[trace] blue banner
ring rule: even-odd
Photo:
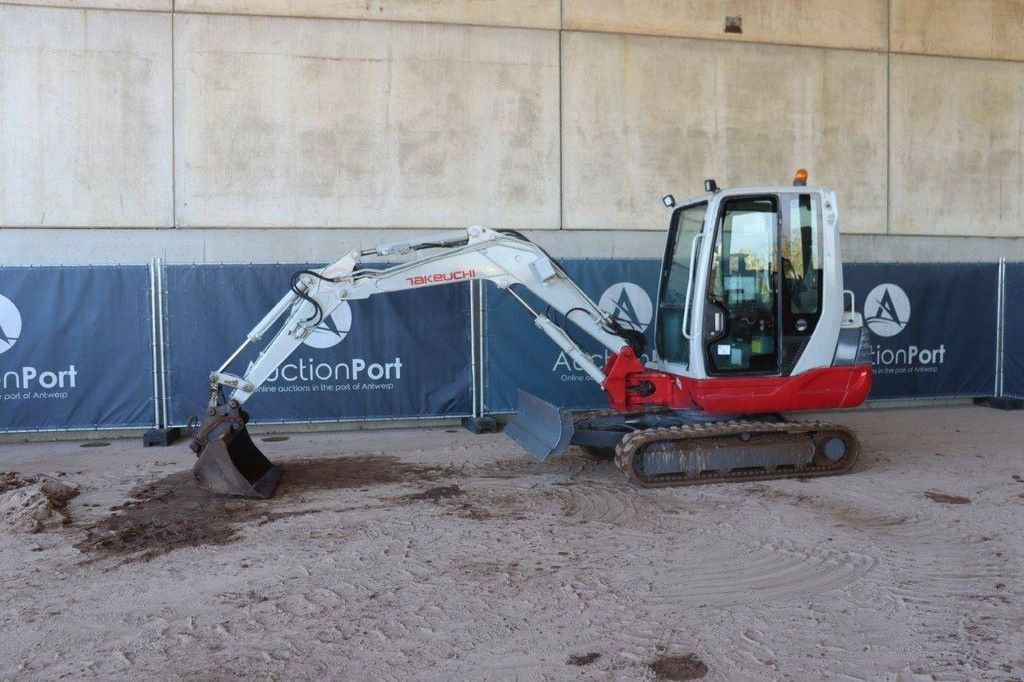
[[[874,381],[870,399],[934,397],[970,397],[991,396],[994,390],[996,358],[998,264],[863,263],[844,266],[845,287],[853,291],[874,343]]]
[[[1003,358],[1003,394],[1006,396],[1024,399],[1024,263],[1007,263],[1005,267]]]
[[[532,318],[514,299],[495,287],[485,283],[484,348],[484,410],[491,413],[514,412],[518,405],[517,388],[521,389],[559,406],[573,409],[606,408],[608,402],[599,387],[541,331],[534,326]],[[645,260],[566,260],[561,262],[569,276],[603,309],[615,315],[626,325],[646,332],[649,352],[653,349],[653,318],[661,261]],[[575,341],[593,357],[598,366],[603,366],[608,354],[605,349],[571,323],[563,325]],[[534,309],[543,310],[545,305],[533,296],[525,296]]]
[[[154,425],[154,390],[149,275],[146,266],[100,266],[94,267],[0,267],[0,431],[42,430],[84,428],[143,427]]]
[[[472,410],[472,391],[469,287],[465,283],[383,295],[343,304],[275,371],[246,405],[255,422],[321,421],[468,415]],[[168,419],[174,425],[186,424],[191,415],[203,416],[208,397],[208,378],[244,339],[246,334],[289,289],[290,275],[305,265],[180,265],[165,268]],[[242,375],[271,337],[276,328],[242,355],[227,371]]]
[[[845,288],[853,290],[875,344],[875,376],[871,399],[984,396],[993,394],[995,371],[997,265],[993,264],[845,264]],[[495,287],[485,286],[484,411],[498,413],[517,410],[517,387],[555,404],[572,409],[606,408],[607,402],[599,388],[539,330],[516,302]],[[646,333],[651,347],[660,261],[566,260],[563,267],[601,307],[639,325]],[[567,326],[574,338],[602,366],[607,353],[571,324]],[[1019,386],[1024,390],[1024,361],[1018,353],[1021,370]],[[543,305],[531,298],[531,306]]]

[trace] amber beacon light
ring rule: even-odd
[[[801,168],[796,171],[793,183],[794,186],[806,186],[808,181],[808,173],[806,169]]]

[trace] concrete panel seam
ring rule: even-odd
[[[84,5],[68,6],[70,5],[32,3],[20,2],[10,2],[6,0],[0,0],[0,6],[19,7],[23,8],[44,9],[74,10],[96,12],[138,13],[149,14],[171,14],[173,10],[169,11],[164,9],[128,8],[118,8]]]
[[[929,53],[917,51],[894,49],[896,50],[890,50],[890,54],[940,59],[987,62],[994,63],[1007,63],[1011,64],[1018,63],[1024,63],[1024,58],[1020,59],[1011,59],[950,54]]]
[[[567,29],[563,28],[560,32],[565,33],[587,34],[605,36],[631,36],[672,40],[698,41],[732,45],[750,45],[759,46],[763,45],[820,50],[825,50],[859,52],[871,54],[884,54],[889,50],[882,48],[874,49],[870,48],[838,46],[821,44],[815,44],[760,40],[729,40],[700,36],[674,36],[656,33],[629,31],[602,31],[590,29]]]
[[[318,21],[349,22],[363,22],[375,24],[381,24],[468,27],[490,29],[514,29],[528,31],[558,32],[562,28],[509,24],[420,20],[406,19],[397,20],[389,19],[385,20],[360,17],[341,17],[320,15],[287,14],[239,13],[173,9],[174,14],[213,17],[259,18],[294,19],[304,19]],[[126,11],[142,11],[140,10],[122,10]]]
[[[887,1],[887,40],[886,63],[886,147],[884,160],[886,175],[886,181],[885,234],[891,234],[892,217],[891,212],[891,198],[892,170],[891,155],[892,151],[891,142],[891,80],[892,66],[891,61],[892,0]]]
[[[559,30],[558,49],[558,105],[559,161],[558,167],[559,171],[558,180],[559,207],[558,230],[565,229],[565,207],[564,140],[565,121],[563,112],[564,100],[564,71],[563,32]],[[560,0],[560,12],[564,5]]]
[[[170,150],[171,158],[171,180],[172,202],[172,214],[171,227],[175,229],[178,225],[177,220],[177,168],[176,159],[177,155],[176,142],[175,99],[176,82],[175,61],[175,40],[176,24],[175,17],[172,11],[171,20],[171,60],[170,64],[171,74],[170,82],[171,144]],[[172,0],[172,10],[173,5],[176,0]]]
[[[0,6],[52,9],[142,13],[159,14],[175,14],[209,16],[288,18],[334,21],[364,21],[373,23],[462,26],[484,28],[505,28],[544,31],[561,31],[561,19],[558,26],[553,27],[505,23],[483,23],[473,22],[417,20],[413,19],[380,19],[365,17],[340,17],[327,15],[245,12],[227,12],[192,10],[184,10],[176,8],[177,0],[171,0],[170,9],[152,9],[136,7],[119,8],[85,4],[72,5],[53,3],[35,3],[0,0]]]

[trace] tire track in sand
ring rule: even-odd
[[[576,525],[601,524],[612,537],[635,531],[649,549],[628,551],[631,556],[648,555],[642,571],[652,587],[652,601],[683,606],[734,604],[825,592],[853,582],[869,573],[877,562],[869,553],[846,551],[790,539],[759,538],[757,528],[724,523],[709,524],[709,519],[728,520],[736,505],[688,491],[672,493],[639,489],[618,477],[609,479],[599,463],[584,468],[564,484],[523,484],[521,480],[489,481],[486,490],[474,486],[473,494],[485,508],[514,509],[518,515],[560,517]],[[676,539],[671,545],[663,540],[670,536]]]
[[[754,490],[770,499],[787,499],[801,512],[831,518],[836,522],[827,533],[840,533],[869,548],[881,569],[868,578],[868,593],[876,595],[869,605],[857,594],[839,594],[845,608],[887,611],[891,630],[882,623],[857,633],[866,650],[882,652],[891,649],[894,631],[902,642],[902,660],[909,663],[902,672],[928,679],[959,678],[1002,679],[1022,662],[1005,659],[1006,650],[1024,651],[1024,610],[1012,587],[1023,582],[1019,558],[1006,551],[1007,541],[996,533],[974,527],[959,505],[939,504],[921,491],[909,506],[906,499],[896,502],[880,495],[843,488],[832,482],[814,495],[775,489]],[[825,602],[811,605],[812,617],[824,623],[837,603]]]

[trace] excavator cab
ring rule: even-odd
[[[744,376],[782,377],[832,364],[843,318],[843,294],[834,193],[826,189],[798,186],[751,193],[747,190],[716,192],[673,208],[661,277],[656,320],[656,360],[648,366],[695,380]]]

